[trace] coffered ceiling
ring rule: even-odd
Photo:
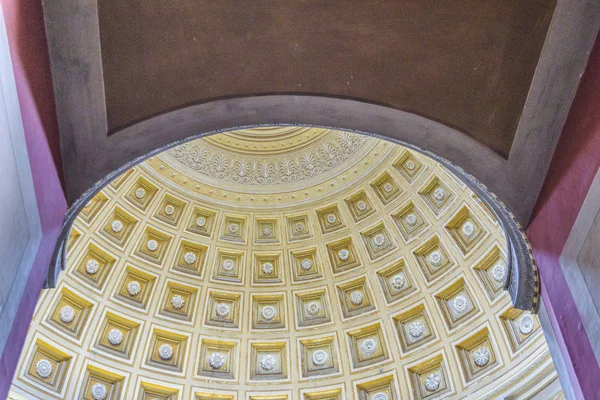
[[[292,127],[236,131],[189,142],[149,159],[127,171],[96,195],[77,217],[68,240],[67,263],[56,288],[45,290],[40,298],[12,388],[11,398],[145,399],[380,400],[532,396],[551,385],[560,397],[556,374],[536,315],[513,308],[503,284],[507,277],[507,251],[503,228],[473,193],[437,162],[409,149],[366,136],[324,129]],[[253,147],[264,154],[257,161]]]

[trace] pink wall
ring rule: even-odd
[[[569,372],[574,389],[580,398],[591,399],[598,399],[600,395],[600,370],[560,266],[558,260],[600,164],[600,37],[594,47],[564,128],[530,224],[527,231],[539,267],[542,285],[542,294]]]
[[[43,236],[24,294],[3,355],[0,361],[0,399],[6,398],[38,297],[44,281],[54,247],[67,207],[61,181],[62,176],[57,124],[48,53],[44,28],[41,0],[0,0],[4,14],[15,78],[38,207],[42,226]]]

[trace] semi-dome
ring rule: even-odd
[[[93,198],[76,219],[68,240],[67,269],[61,273],[56,289],[42,292],[12,388],[13,398],[84,399],[277,399],[372,399],[495,398],[535,393],[558,379],[536,316],[512,307],[509,295],[503,288],[507,275],[507,248],[502,226],[471,190],[434,160],[408,148],[365,135],[320,128],[288,126],[237,130],[193,140],[161,153],[124,172]]]

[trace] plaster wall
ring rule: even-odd
[[[539,268],[542,285],[542,294],[551,324],[545,329],[553,329],[559,347],[564,359],[568,376],[577,398],[596,398],[600,390],[600,369],[594,353],[594,347],[597,343],[590,342],[585,326],[585,321],[589,314],[581,315],[575,297],[581,298],[586,293],[572,290],[568,276],[566,277],[561,266],[560,258],[600,165],[600,116],[597,111],[600,104],[600,41],[597,40],[593,50],[555,153],[531,223],[527,230]],[[593,273],[597,276],[598,272],[597,267]]]
[[[0,238],[3,246],[0,250],[2,259],[0,293],[4,293],[10,284],[10,310],[6,304],[2,317],[9,310],[10,320],[0,320],[0,344],[8,344],[0,348],[0,397],[5,399],[46,273],[66,208],[66,202],[60,179],[61,169],[56,160],[60,160],[58,134],[41,2],[37,0],[1,0],[4,20],[0,48],[1,59],[0,68],[4,106],[0,113],[5,113],[7,120],[0,119],[0,138],[2,183],[0,195],[2,209]],[[4,281],[12,276],[12,283]],[[6,132],[7,122],[11,133]],[[38,216],[33,212],[37,208]]]

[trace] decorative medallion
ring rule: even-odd
[[[230,311],[230,309],[228,305],[223,303],[219,303],[216,307],[216,315],[221,318],[224,318],[228,316]]]
[[[235,223],[231,223],[229,226],[229,232],[233,234],[236,234],[239,230],[239,224]]]
[[[432,392],[437,390],[439,387],[441,383],[441,378],[438,373],[433,373],[429,375],[428,375],[425,381],[425,386],[427,390]]]
[[[121,232],[124,226],[122,222],[119,220],[114,220],[111,225],[111,229],[114,233],[118,233]]]
[[[356,204],[357,209],[362,212],[366,210],[367,206],[366,202],[363,200],[359,200]]]
[[[277,359],[276,361],[276,357],[270,354],[266,354],[261,358],[260,363],[262,369],[266,371],[270,371],[273,370],[276,365]]]
[[[332,225],[336,223],[337,219],[336,215],[332,213],[331,213],[327,215],[326,219],[329,224]]]
[[[193,252],[186,252],[184,255],[184,260],[186,264],[190,265],[194,264],[197,258],[196,254]]]
[[[309,259],[303,259],[301,263],[301,268],[306,271],[310,270],[312,267],[312,261]]]
[[[477,350],[474,353],[473,358],[474,356],[474,361],[477,366],[482,367],[488,364],[490,360],[491,356],[490,352],[486,347],[482,347]]]
[[[443,257],[441,252],[437,250],[434,250],[429,256],[429,260],[432,266],[436,267],[437,268],[441,266],[443,262]]]
[[[165,214],[169,216],[173,215],[175,211],[175,207],[174,206],[169,204],[169,205],[166,206],[164,210]]]
[[[338,252],[338,256],[341,261],[346,261],[349,259],[350,255],[350,254],[349,250],[345,249],[343,249]]]
[[[50,377],[53,369],[50,361],[45,359],[40,359],[36,364],[36,373],[40,378],[45,379]]]
[[[135,281],[130,281],[127,285],[127,290],[130,296],[135,296],[139,294],[141,290],[141,286],[139,282],[134,280]]]
[[[522,334],[527,335],[531,333],[533,331],[534,327],[534,321],[531,315],[525,315],[520,319],[519,324],[519,329]]]
[[[263,274],[268,275],[272,274],[274,270],[274,267],[272,263],[270,262],[265,262],[264,264],[263,262],[261,269],[263,273]]]
[[[313,353],[312,358],[313,363],[318,366],[324,365],[328,360],[328,353],[323,350],[318,350]]]
[[[439,187],[435,189],[433,193],[433,197],[438,201],[443,201],[446,196],[446,193],[444,189],[440,187]]]
[[[91,394],[93,399],[96,400],[104,400],[107,398],[108,392],[106,386],[100,383],[95,383],[91,388]]]
[[[197,218],[195,222],[198,227],[202,228],[206,225],[207,221],[205,217],[201,216]]]
[[[152,252],[156,251],[158,248],[158,242],[155,240],[152,239],[147,242],[147,249]]]
[[[164,344],[159,347],[159,349],[158,354],[161,359],[166,361],[171,359],[173,357],[174,351],[171,345],[169,344]]]
[[[452,305],[453,309],[457,314],[461,314],[463,313],[467,310],[468,302],[467,298],[466,297],[462,295],[457,295],[453,300]]]
[[[139,199],[143,199],[145,196],[146,192],[144,188],[137,188],[135,192],[135,197]]]
[[[93,275],[97,273],[99,269],[100,265],[98,261],[94,259],[91,259],[86,262],[85,270],[89,275]]]
[[[472,222],[468,221],[463,224],[461,229],[464,234],[468,237],[471,238],[474,236],[475,232],[475,226]]]
[[[266,306],[262,308],[261,313],[262,317],[266,320],[269,321],[273,319],[275,317],[276,313],[276,309],[272,306]]]
[[[300,233],[304,231],[305,227],[303,223],[301,222],[299,222],[295,224],[295,228],[296,232]]]
[[[264,225],[262,228],[262,232],[263,236],[271,236],[273,232],[272,231],[271,227],[267,225]]]
[[[375,246],[380,247],[384,246],[386,239],[384,235],[380,233],[373,237],[372,241]]]
[[[417,222],[417,216],[413,213],[409,213],[405,218],[406,223],[410,226],[414,226]]]
[[[67,323],[68,323],[72,322],[75,316],[75,312],[73,308],[69,306],[63,306],[60,311],[59,316],[62,322]]]
[[[209,359],[209,364],[212,368],[216,369],[220,369],[224,366],[225,362],[225,356],[220,353],[212,353],[212,354]]]
[[[372,398],[372,400],[388,400],[388,395],[382,392],[377,392]]]
[[[493,279],[498,282],[504,282],[505,277],[506,273],[506,267],[504,263],[500,262],[493,267],[492,272]]]
[[[235,268],[235,264],[233,260],[225,260],[222,265],[223,269],[227,271],[231,271]]]
[[[393,191],[393,186],[390,182],[386,182],[382,187],[385,192],[389,193]]]
[[[403,288],[405,284],[405,278],[402,273],[398,273],[392,278],[391,283],[392,287],[395,289],[399,290]]]
[[[172,307],[176,309],[180,309],[183,308],[185,302],[184,298],[180,295],[176,295],[172,297],[171,302]]]
[[[414,170],[416,166],[413,160],[407,160],[405,164],[404,164],[408,170],[412,171]]]
[[[315,316],[319,313],[321,308],[318,302],[314,301],[306,305],[306,310],[309,315]]]
[[[121,344],[124,338],[123,334],[120,330],[116,329],[111,329],[113,330],[110,330],[107,336],[107,338],[110,344],[114,346],[117,346]]]
[[[371,339],[367,339],[362,343],[361,348],[364,353],[364,354],[368,356],[374,354],[377,349],[377,343],[375,340]]]
[[[361,291],[357,290],[350,292],[350,299],[351,303],[357,306],[363,303],[364,297]]]
[[[416,339],[417,338],[421,337],[424,332],[424,325],[419,321],[415,321],[410,324],[409,328],[409,332],[410,336]]]

